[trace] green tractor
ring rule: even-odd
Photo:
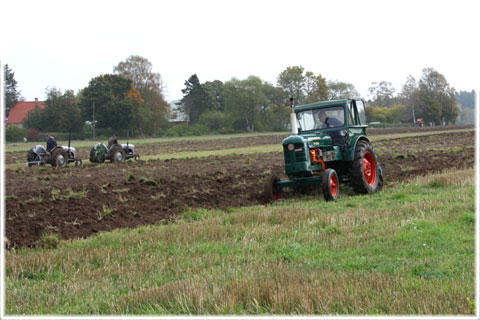
[[[381,190],[383,186],[383,173],[372,144],[366,134],[366,119],[364,101],[352,99],[325,101],[295,107],[291,98],[292,111],[291,115],[292,135],[282,141],[285,166],[285,172],[289,180],[280,180],[274,175],[269,175],[264,184],[264,194],[268,201],[276,200],[281,197],[283,188],[289,187],[298,192],[315,192],[321,189],[326,201],[336,200],[340,193],[340,183],[350,183],[356,193],[367,194]]]

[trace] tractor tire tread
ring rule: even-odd
[[[350,170],[350,176],[351,184],[353,188],[356,193],[365,194],[373,193],[377,191],[379,184],[380,175],[378,167],[378,160],[375,152],[370,142],[363,140],[358,142],[355,149],[354,158],[351,165]],[[363,170],[363,162],[364,156],[367,151],[373,154],[375,160],[376,166],[376,181],[373,187],[366,182],[365,177]]]
[[[68,157],[67,153],[61,148],[59,147],[55,149],[51,155],[50,159],[50,163],[53,167],[57,167],[57,157],[61,154],[63,155],[64,159],[64,164],[60,166],[62,166],[62,167],[67,165],[68,163]]]

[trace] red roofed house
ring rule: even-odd
[[[16,103],[10,110],[7,121],[7,126],[16,126],[22,128],[23,126],[23,122],[27,115],[28,111],[33,110],[36,105],[41,109],[45,109],[45,104],[43,101],[39,101],[36,97],[34,101],[24,101]]]

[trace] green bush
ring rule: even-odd
[[[181,125],[176,125],[170,128],[165,131],[165,136],[174,137],[183,136],[185,131],[187,130],[188,125],[184,124],[179,124]]]
[[[24,141],[24,138],[27,137],[27,130],[23,128],[21,128],[14,126],[9,126],[5,131],[5,138],[7,142],[17,142]]]
[[[217,111],[209,111],[200,115],[198,123],[207,127],[209,132],[216,133],[223,129],[232,128],[232,123],[233,121],[230,115],[226,114],[225,112]]]
[[[197,123],[196,125],[190,126],[189,131],[190,134],[188,135],[193,135],[198,136],[210,134],[209,128],[204,125],[200,124]]]
[[[201,124],[190,125],[184,124],[179,124],[181,125],[176,125],[170,128],[165,131],[165,136],[176,137],[192,136],[196,136],[205,135],[210,133],[207,127]]]

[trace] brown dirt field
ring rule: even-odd
[[[35,247],[43,234],[55,234],[61,239],[82,238],[101,231],[107,231],[119,228],[132,228],[140,225],[153,224],[169,220],[185,210],[198,208],[217,209],[265,204],[262,193],[264,177],[273,172],[283,178],[283,156],[281,152],[263,154],[165,160],[131,161],[118,165],[108,164],[77,167],[72,166],[56,169],[50,167],[36,168],[7,169],[5,190],[6,234],[9,248]],[[415,176],[428,174],[446,169],[474,167],[474,131],[438,134],[429,136],[376,141],[374,145],[384,172],[386,186],[410,179]],[[240,138],[230,141],[212,141],[214,149],[226,148],[229,143],[245,143]],[[282,136],[274,136],[277,141],[268,143],[281,143]],[[199,143],[205,151],[206,145],[196,142],[191,147]]]

